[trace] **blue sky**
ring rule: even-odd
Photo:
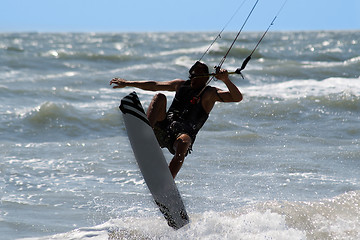
[[[102,32],[185,31],[220,31],[243,1],[242,0],[126,0],[1,0],[0,32],[16,32],[27,31],[50,32]],[[280,14],[271,30],[360,30],[360,0],[289,0]],[[243,31],[263,31],[267,27],[282,5],[283,0],[260,0]],[[226,31],[238,31],[256,0],[247,0],[243,6],[226,29]]]

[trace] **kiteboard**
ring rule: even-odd
[[[168,225],[175,229],[179,229],[189,223],[189,219],[179,192],[169,169],[164,155],[158,143],[152,128],[136,93],[135,91],[122,99],[119,107],[122,112],[128,136],[136,159],[141,172],[148,187],[157,205],[167,221]]]

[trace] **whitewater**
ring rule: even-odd
[[[360,31],[313,31],[309,32],[269,32],[244,70],[244,80],[238,75],[231,75],[231,79],[243,93],[245,99],[238,103],[217,103],[209,117],[176,179],[177,184],[190,218],[190,224],[177,231],[169,228],[154,202],[143,180],[134,158],[118,106],[122,97],[136,90],[144,107],[148,107],[154,93],[131,88],[112,89],[109,83],[112,78],[121,77],[130,80],[150,80],[165,81],[178,78],[187,79],[189,68],[199,59],[216,35],[212,32],[118,33],[0,33],[0,229],[1,239],[236,239],[360,239],[360,55]],[[261,36],[262,32],[243,32],[222,66],[233,72],[250,53]],[[235,36],[235,32],[225,32],[202,60],[211,68],[219,63]],[[222,81],[212,81],[210,85],[225,89]],[[164,92],[170,104],[174,93]],[[171,155],[164,149],[165,158],[170,161]]]

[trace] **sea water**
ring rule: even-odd
[[[191,154],[186,159],[176,181],[191,221],[188,225],[177,231],[169,227],[154,202],[137,167],[118,106],[121,98],[136,89],[144,107],[148,107],[154,93],[132,88],[112,89],[108,82],[116,76],[131,80],[150,80],[165,81],[178,78],[187,79],[189,69],[201,56],[216,35],[210,32],[128,33],[0,33],[0,231],[2,239],[224,239],[360,239],[360,31],[321,32],[269,32],[243,72],[244,80],[238,75],[231,75],[231,79],[243,93],[244,99],[239,103],[216,103],[207,122],[199,133]],[[262,32],[243,32],[222,67],[234,72],[250,53],[261,36]],[[211,68],[218,64],[237,33],[227,32],[217,41],[203,60]],[[213,80],[210,85],[226,90],[226,86],[220,81]],[[170,104],[174,94],[164,91]],[[172,156],[164,150],[167,161]]]

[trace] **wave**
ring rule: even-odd
[[[330,199],[325,199],[318,201],[306,202],[296,201],[298,202],[278,201],[265,202],[247,206],[227,212],[218,212],[210,211],[194,214],[190,214],[190,224],[179,230],[175,231],[169,228],[162,217],[130,217],[114,219],[97,226],[77,229],[70,232],[35,239],[74,239],[145,239],[250,239],[271,239],[284,240],[291,239],[295,240],[312,239],[358,239],[360,236],[360,221],[359,217],[360,211],[360,191],[354,191],[345,193]],[[34,239],[29,237],[27,240]]]
[[[10,52],[24,52],[24,49],[20,47],[8,46],[9,47],[5,47],[3,48]],[[2,48],[1,46],[0,48]]]
[[[294,128],[293,123],[310,124],[319,121],[319,124],[325,125],[331,129],[331,123],[337,126],[339,130],[344,131],[343,134],[348,131],[350,136],[354,137],[359,135],[356,122],[360,113],[360,96],[351,94],[346,92],[341,93],[336,93],[320,96],[303,95],[299,97],[290,98],[287,94],[285,98],[280,96],[274,97],[269,96],[267,97],[246,97],[242,105],[236,108],[237,116],[234,116],[233,119],[239,118],[240,115],[243,121],[255,121],[267,121],[276,127],[277,122],[284,127],[288,125],[291,129],[298,129],[302,126],[299,124]]]
[[[349,59],[343,62],[346,64],[356,64],[360,63],[360,56],[356,56],[358,57],[354,57]]]
[[[186,55],[184,56],[191,54],[201,54],[204,50],[204,49],[200,47],[201,48],[181,48],[173,50],[159,52],[161,53],[157,54],[161,56],[176,55]],[[154,54],[149,54],[148,57],[152,57],[157,56]]]
[[[256,97],[270,97],[273,99],[297,99],[306,97],[311,96],[328,96],[332,94],[347,95],[354,97],[356,102],[356,98],[360,97],[360,78],[328,78],[320,81],[311,79],[301,80],[293,80],[275,83],[259,84],[247,87],[242,87],[243,91],[247,96]]]
[[[117,110],[111,109],[107,111],[95,112],[91,109],[80,109],[68,103],[62,103],[46,102],[35,108],[31,109],[25,109],[17,113],[9,111],[6,113],[7,117],[3,122],[3,126],[1,127],[3,140],[22,141],[57,141],[64,138],[79,138],[112,136],[123,133],[121,132],[122,121]]]
[[[42,56],[47,57],[53,57],[58,59],[69,60],[76,60],[97,61],[101,61],[120,62],[125,62],[133,60],[141,59],[141,57],[131,53],[108,54],[102,53],[80,52],[75,52],[64,50],[51,50],[47,52],[42,54]]]
[[[256,208],[261,211],[269,211],[285,216],[288,226],[305,232],[308,239],[356,239],[360,237],[360,221],[359,217],[360,211],[360,191],[354,191],[352,192],[348,192],[330,199],[326,199],[316,202],[268,202],[257,206]]]
[[[245,59],[251,53],[253,49],[247,47],[241,46],[234,46],[228,56],[229,58],[233,57],[237,59]],[[209,55],[215,57],[219,57],[219,61],[220,60],[228,50],[229,46],[213,46],[209,52]],[[253,59],[256,59],[264,57],[259,51],[255,51],[252,56]]]

